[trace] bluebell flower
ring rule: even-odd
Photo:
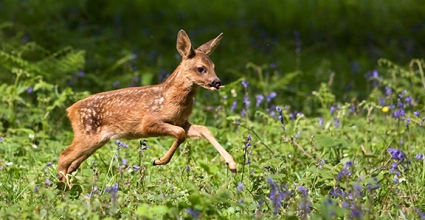
[[[33,88],[32,87],[28,87],[26,90],[27,93],[30,94],[33,92]]]
[[[116,199],[118,196],[117,194],[119,189],[118,187],[118,183],[114,183],[116,184],[113,184],[111,188],[111,192],[112,198]]]
[[[298,193],[299,191],[303,197],[307,197],[308,195],[308,188],[303,186],[298,186],[297,191],[298,189]]]
[[[267,180],[271,188],[269,197],[272,203],[274,209],[273,210],[273,214],[276,215],[277,215],[278,211],[282,205],[282,200],[287,197],[290,196],[291,192],[287,190],[285,186],[278,187],[271,177],[268,177]]]
[[[386,86],[385,88],[385,92],[386,96],[390,96],[392,93],[392,89],[390,87]]]
[[[277,96],[276,92],[271,92],[267,97],[266,99],[267,103],[271,102],[271,100],[275,98]]]
[[[322,169],[324,164],[326,164],[326,161],[324,159],[320,159],[318,163],[318,166],[321,170]]]
[[[85,72],[83,71],[79,71],[78,70],[77,77],[81,77],[80,78],[85,76]]]
[[[345,163],[343,170],[342,170],[337,174],[336,179],[338,181],[345,177],[346,179],[346,177],[350,177],[352,175],[352,171],[348,168],[351,167],[353,165],[352,161],[349,161]]]
[[[49,162],[45,165],[48,167],[52,165],[52,162]]]
[[[329,193],[329,195],[335,198],[338,197],[345,197],[346,195],[346,194],[341,188],[335,187],[337,188],[332,188]]]
[[[191,169],[189,165],[187,166],[186,166],[185,170],[188,171],[192,170]]]
[[[123,142],[121,142],[117,139],[115,142],[115,144],[117,145],[117,149],[118,151],[121,147],[128,148],[128,145]]]
[[[349,109],[351,113],[355,112],[355,107],[352,103],[349,108]]]
[[[335,111],[336,110],[334,106],[331,106],[330,108],[330,112],[332,115]]]
[[[243,80],[242,79],[241,83],[245,90],[246,89],[247,89],[249,83],[247,82],[249,81]]]
[[[281,109],[278,105],[276,108],[276,112],[277,110],[279,114],[282,115],[282,107]]]
[[[198,219],[200,214],[200,212],[198,210],[190,208],[187,208],[186,210],[190,216],[191,215],[194,219]]]
[[[232,104],[230,111],[233,112],[234,112],[235,109],[237,104],[237,103],[236,99]]]
[[[409,117],[407,118],[406,119],[405,125],[408,129],[409,125],[411,118]]]
[[[373,70],[372,75],[373,78],[379,78],[379,75],[377,70]]]
[[[339,118],[335,118],[335,122],[334,126],[335,128],[339,128],[340,124],[340,119]]]
[[[127,160],[123,158],[122,161],[122,165],[126,166],[128,163],[128,161]]]
[[[243,100],[246,107],[247,109],[249,107],[251,102],[250,103],[249,96],[245,95],[244,98],[244,100]]]
[[[257,95],[256,98],[256,107],[259,107],[264,99],[264,96],[262,95]]]
[[[419,160],[423,160],[424,159],[424,155],[422,154],[417,154],[415,157],[415,159]]]
[[[415,207],[414,209],[416,213],[417,212],[418,213],[422,220],[425,219],[425,214],[419,209]]]
[[[353,220],[354,218],[358,219],[362,219],[363,217],[362,210],[361,212],[361,207],[358,206],[353,204],[351,208],[350,216]]]
[[[132,167],[134,172],[136,172],[142,167],[135,165],[133,165]]]
[[[384,106],[386,105],[386,103],[385,99],[380,97],[378,100],[379,104],[379,105]]]
[[[413,100],[411,96],[407,96],[407,98],[406,96],[404,100],[407,105],[412,105],[413,104]]]
[[[400,150],[393,148],[388,148],[388,152],[391,154],[392,158],[393,159],[401,161],[405,159],[406,157],[406,155]]]
[[[419,111],[415,111],[414,114],[415,116],[420,117],[420,115]]]
[[[242,182],[238,182],[237,188],[237,192],[241,192],[244,188],[244,186]]]

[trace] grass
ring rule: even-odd
[[[6,1],[0,5],[0,98],[0,215],[2,219],[313,219],[425,219],[425,204],[423,188],[425,181],[424,139],[425,95],[424,61],[413,57],[422,57],[423,30],[421,20],[423,7],[415,7],[416,1],[410,0],[401,4],[397,1],[375,2],[326,2],[272,1],[268,4],[248,0],[245,5],[235,2],[225,7],[218,1],[209,6],[210,12],[200,16],[199,6],[188,2],[153,3],[141,1],[116,1],[67,3],[48,0],[49,8],[36,1]],[[165,153],[174,141],[170,138],[151,138],[144,140],[113,140],[87,159],[70,179],[72,189],[63,191],[56,177],[58,155],[70,144],[73,135],[65,111],[68,106],[92,93],[130,86],[153,84],[163,80],[178,62],[174,56],[175,33],[185,27],[196,46],[224,31],[224,41],[211,56],[217,67],[217,74],[225,84],[225,88],[215,93],[200,89],[190,122],[208,126],[218,140],[237,161],[239,174],[232,174],[213,147],[205,140],[186,139],[167,166],[152,166],[152,161]],[[263,8],[269,13],[258,13],[258,8]],[[16,13],[31,9],[30,13]],[[381,25],[390,20],[392,25]]]
[[[286,217],[331,219],[336,218],[414,218],[423,217],[424,204],[422,187],[424,183],[425,165],[422,146],[424,142],[423,109],[418,109],[417,97],[411,96],[411,91],[385,87],[383,83],[389,80],[378,74],[369,79],[371,84],[376,84],[372,95],[380,95],[381,103],[366,100],[356,103],[341,103],[336,100],[327,108],[322,108],[320,117],[310,117],[294,110],[290,106],[259,98],[252,91],[256,91],[249,80],[236,83],[211,96],[220,96],[221,103],[209,107],[202,102],[197,102],[191,122],[208,125],[221,143],[235,158],[239,167],[239,175],[230,173],[216,151],[205,140],[188,140],[182,145],[169,165],[163,166],[151,166],[152,160],[163,154],[172,143],[170,138],[151,138],[141,144],[139,140],[111,142],[90,157],[71,178],[72,190],[64,191],[57,188],[56,167],[58,154],[71,142],[72,133],[65,129],[60,137],[39,137],[29,129],[14,129],[2,136],[1,143],[2,158],[0,163],[1,175],[1,216],[9,218],[136,218],[218,218],[222,219],[243,218],[277,218]],[[314,93],[318,97],[332,97],[325,83],[322,89]],[[25,99],[37,92],[26,91],[20,95]],[[233,101],[238,104],[232,109]]]

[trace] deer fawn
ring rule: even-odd
[[[222,38],[222,34],[199,47],[195,50],[192,46],[191,42],[185,31],[180,30],[177,37],[177,49],[183,60],[165,82],[155,85],[122,89],[95,94],[77,102],[67,109],[74,133],[74,138],[70,146],[60,154],[58,166],[58,179],[66,183],[66,175],[70,174],[78,168],[80,164],[112,138],[134,139],[139,138],[163,136],[171,136],[176,138],[166,155],[153,161],[153,165],[163,165],[167,164],[180,144],[185,141],[186,137],[201,137],[207,139],[221,155],[231,171],[236,173],[236,164],[233,158],[217,141],[209,130],[203,126],[189,124],[188,119],[192,111],[194,97],[199,86],[214,91],[224,87],[215,72],[213,63],[208,55],[216,48]]]

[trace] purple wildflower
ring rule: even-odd
[[[264,99],[264,96],[262,95],[257,95],[256,98],[256,107],[259,107]]]
[[[408,129],[409,125],[411,118],[409,117],[407,118],[406,119],[405,125]]]
[[[133,165],[132,167],[134,172],[136,172],[142,167],[135,165]]]
[[[277,215],[278,211],[282,205],[282,200],[287,197],[292,193],[283,186],[279,187],[278,187],[271,177],[268,177],[267,180],[271,188],[269,197],[271,201],[274,208],[273,210],[273,214],[276,215]]]
[[[335,111],[336,110],[334,106],[331,106],[330,108],[330,112],[332,115]]]
[[[191,215],[194,219],[198,219],[200,214],[200,212],[198,210],[190,208],[187,208],[186,210],[190,216]]]
[[[418,213],[422,220],[425,219],[425,214],[419,209],[415,207],[414,210]]]
[[[244,80],[242,81],[241,82],[241,83],[245,90],[246,89],[247,89],[249,83],[247,82],[249,81]]]
[[[413,104],[413,100],[411,96],[407,96],[404,100],[407,105],[412,105]]]
[[[232,104],[230,111],[233,112],[234,112],[235,109],[237,104],[237,103],[236,99]]]
[[[424,155],[422,154],[417,154],[415,157],[415,159],[419,160],[423,160],[424,159]]]
[[[123,142],[121,142],[117,139],[115,142],[115,144],[117,145],[117,149],[118,151],[121,147],[128,148],[128,145]]]
[[[378,100],[379,104],[379,105],[384,106],[386,105],[386,103],[385,99],[380,97]]]
[[[119,183],[116,183],[112,185],[111,190],[111,192],[110,190],[113,199],[117,199],[118,195],[117,194],[119,189],[118,184]]]
[[[386,86],[385,88],[385,92],[386,96],[390,96],[392,93],[392,89],[390,87]]]
[[[52,162],[48,162],[46,165],[46,167],[48,167],[52,165]]]
[[[85,76],[85,72],[83,71],[78,71],[77,76],[78,77],[80,78]]]
[[[406,158],[406,155],[401,151],[397,149],[393,148],[388,148],[388,152],[391,154],[392,158],[393,159],[397,160],[402,161]]]
[[[244,97],[244,101],[243,99],[245,106],[246,104],[246,108],[248,108],[249,107],[251,102],[250,103],[249,96],[245,95]]]
[[[126,166],[128,163],[128,161],[127,160],[123,158],[122,161],[122,165]]]
[[[419,111],[415,111],[413,114],[418,117],[420,117],[420,115]]]
[[[244,186],[242,182],[238,182],[237,188],[237,192],[241,192],[244,188]]]
[[[344,177],[350,177],[352,173],[352,171],[348,168],[351,167],[353,165],[352,161],[349,161],[345,163],[343,170],[340,171],[337,175],[336,180],[340,180]]]
[[[187,165],[185,169],[188,173],[191,169],[189,165],[188,166]]]
[[[27,93],[30,94],[33,92],[33,88],[32,87],[28,87],[26,90]]]
[[[323,127],[324,123],[323,117],[319,117],[319,125]]]
[[[0,137],[0,143],[5,139],[2,137]]]
[[[349,109],[351,113],[355,112],[355,105],[351,104],[349,108]]]
[[[340,119],[339,118],[335,118],[335,122],[334,126],[335,128],[339,128],[340,124]]]
[[[297,191],[298,189],[298,193],[299,191],[303,197],[307,197],[308,195],[308,188],[303,186],[298,186]]]
[[[267,97],[266,99],[267,103],[271,102],[271,100],[275,98],[277,96],[276,92],[271,92]]]
[[[278,105],[276,108],[276,109],[281,116],[282,114],[282,107],[281,109]]]
[[[324,164],[326,164],[326,161],[324,159],[320,159],[318,163],[318,166],[321,170],[322,169]]]
[[[340,196],[341,197],[345,197],[346,195],[346,194],[341,188],[335,187],[337,188],[332,188],[329,193],[329,195],[335,198]]]
[[[363,217],[363,215],[361,211],[361,207],[360,207],[356,205],[352,205],[350,215],[350,216],[353,220],[354,218],[357,219],[362,219]]]

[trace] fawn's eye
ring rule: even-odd
[[[202,67],[198,67],[197,70],[199,73],[205,73],[206,72],[206,68]]]

